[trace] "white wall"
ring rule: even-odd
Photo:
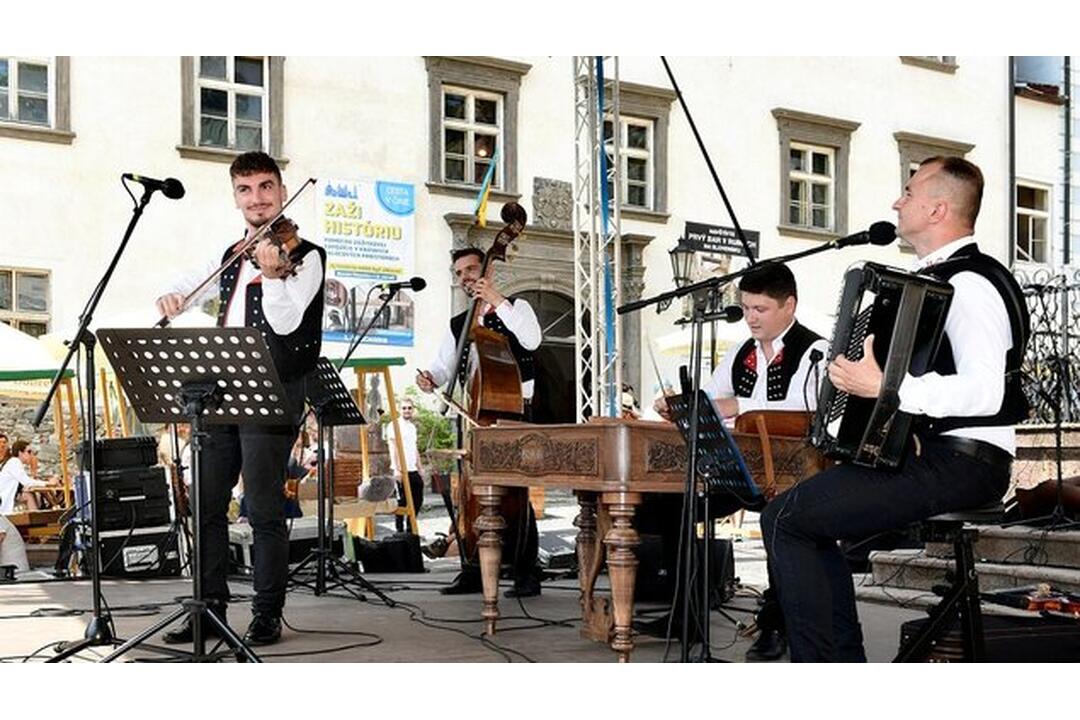
[[[180,58],[72,58],[71,63],[73,145],[64,146],[0,137],[0,264],[49,268],[53,274],[53,332],[73,333],[77,314],[115,248],[130,216],[131,203],[117,182],[122,171],[182,179],[188,192],[180,202],[154,197],[98,312],[98,318],[139,308],[153,322],[152,300],[170,276],[238,237],[243,225],[232,203],[226,164],[180,158]],[[760,231],[763,258],[813,247],[814,241],[781,237],[777,231],[780,185],[777,126],[770,110],[783,107],[862,123],[852,136],[849,176],[849,229],[854,232],[879,219],[895,219],[890,206],[899,193],[898,149],[892,133],[906,131],[975,144],[969,157],[982,167],[988,182],[978,230],[985,249],[1000,258],[1007,256],[1007,59],[959,57],[957,73],[949,75],[902,64],[898,58],[719,58],[669,59],[743,228]],[[285,62],[285,180],[294,189],[308,177],[381,177],[413,183],[417,188],[417,272],[430,284],[417,298],[417,349],[404,351],[408,365],[394,373],[399,392],[434,352],[448,318],[450,232],[443,215],[471,211],[472,200],[428,193],[428,82],[423,58],[288,58]],[[521,204],[531,213],[533,177],[573,179],[573,89],[570,57],[511,58],[533,66],[522,80],[518,139]],[[646,255],[646,296],[671,286],[667,254],[687,220],[730,225],[682,111],[673,101],[668,142],[668,223],[623,220],[623,231],[656,236]],[[865,258],[906,266],[912,258],[895,248],[855,249],[816,256],[795,266],[804,308],[819,315],[833,312],[844,267]],[[669,84],[658,58],[621,58],[621,80],[667,88]],[[1035,146],[1017,162],[1022,174],[1047,174],[1047,147]],[[659,316],[649,309],[642,324],[653,338],[671,331],[675,310]],[[313,235],[313,201],[304,200],[292,215],[304,234]],[[650,386],[649,358],[642,354],[644,385]],[[365,355],[400,354],[397,350],[364,349]]]

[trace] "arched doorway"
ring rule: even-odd
[[[515,298],[524,299],[534,308],[543,333],[543,339],[535,354],[536,370],[536,380],[532,408],[533,422],[545,424],[558,423],[574,423],[576,416],[576,388],[574,306],[572,299],[560,293],[538,290],[526,290],[514,294]]]

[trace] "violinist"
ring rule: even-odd
[[[506,299],[491,279],[482,277],[485,254],[477,248],[465,248],[452,252],[452,267],[454,275],[469,297],[483,301],[478,309],[483,326],[505,336],[520,371],[522,396],[525,408],[524,420],[529,421],[535,374],[533,353],[540,344],[542,332],[534,310],[524,299]],[[513,563],[514,586],[504,594],[508,597],[528,597],[540,594],[539,570],[537,565],[538,539],[535,515],[528,500],[521,503],[519,517],[507,517],[506,546]],[[433,364],[417,375],[416,381],[421,390],[429,393],[448,382],[456,364],[456,343],[464,328],[467,312],[453,316]],[[465,594],[481,592],[481,579],[477,558],[469,558],[462,572],[451,584],[440,591],[446,594]]]
[[[201,481],[202,582],[204,595],[212,610],[224,620],[230,595],[226,579],[228,568],[228,527],[226,514],[232,489],[242,472],[254,540],[252,621],[243,639],[251,646],[266,645],[279,641],[288,567],[288,542],[283,481],[291,448],[296,437],[304,404],[304,378],[315,366],[320,353],[323,310],[325,251],[296,235],[296,226],[282,217],[256,246],[249,257],[240,256],[222,272],[216,286],[219,327],[254,327],[261,331],[286,392],[292,425],[210,425],[203,445]],[[233,197],[245,223],[245,241],[281,212],[287,196],[277,163],[264,152],[247,152],[237,157],[230,168]],[[157,301],[158,310],[169,319],[182,310],[188,293],[235,254],[236,243],[228,243],[207,265],[211,272],[196,272],[177,280]],[[192,642],[191,620],[164,636],[167,643]],[[206,623],[203,632],[214,635],[216,626]]]

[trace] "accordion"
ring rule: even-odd
[[[854,362],[862,359],[864,339],[873,333],[873,353],[883,372],[881,392],[877,398],[855,397],[837,389],[826,375],[822,382],[810,440],[828,457],[873,467],[897,467],[901,462],[911,434],[913,416],[899,410],[899,387],[906,374],[921,375],[930,369],[942,340],[945,318],[954,292],[951,285],[923,275],[916,275],[868,262],[848,271],[845,275],[829,357],[830,362],[841,353]]]

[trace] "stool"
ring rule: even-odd
[[[998,502],[991,505],[964,511],[940,514],[924,520],[919,528],[923,541],[952,543],[954,550],[955,568],[946,575],[950,583],[943,591],[935,590],[943,598],[930,611],[929,616],[922,627],[902,644],[893,662],[921,662],[932,648],[951,630],[954,618],[959,617],[964,661],[978,662],[986,659],[978,580],[975,564],[973,545],[978,536],[978,528],[964,526],[996,524],[1002,520],[1004,505]]]

